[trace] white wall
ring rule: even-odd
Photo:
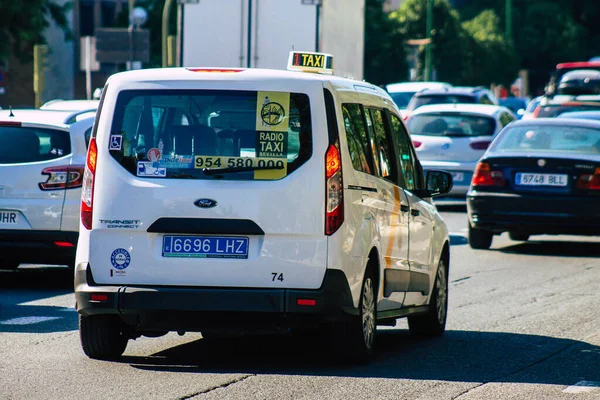
[[[364,6],[365,0],[323,0],[321,27],[321,47],[320,51],[332,54],[334,58],[334,69],[336,75],[362,80],[363,76],[364,41]]]
[[[199,4],[186,4],[184,13],[183,66],[222,67],[247,67],[248,0],[201,0]],[[282,69],[286,69],[289,52],[293,49],[300,51],[314,51],[316,43],[316,7],[312,5],[303,5],[301,0],[252,0],[252,34],[251,67]],[[335,75],[348,76],[362,80],[363,72],[364,34],[364,0],[323,0],[320,22],[320,51],[330,53],[334,56]]]
[[[246,66],[246,40],[247,0],[204,0],[197,4],[186,4],[184,9],[183,60],[183,66],[212,67],[235,67]]]
[[[303,5],[300,0],[253,0],[256,21],[253,40],[254,44],[252,66],[262,68],[286,69],[289,53],[293,49],[300,51],[314,51],[316,42],[316,9],[314,5]]]

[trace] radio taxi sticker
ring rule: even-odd
[[[288,132],[258,132],[258,145],[256,149],[257,157],[287,158],[287,140]]]
[[[190,155],[175,155],[171,156],[165,156],[161,158],[160,163],[161,167],[169,168],[188,169],[194,168],[194,156]]]
[[[118,270],[122,270],[126,269],[129,265],[131,260],[131,256],[127,250],[122,248],[118,248],[113,251],[111,255],[111,263],[114,268]]]
[[[283,178],[287,175],[287,158],[267,158],[263,157],[259,158],[249,157],[208,156],[195,156],[194,164],[194,168],[198,169],[211,168],[251,168],[256,167],[265,169],[253,171],[255,179],[270,180],[275,180]]]
[[[290,93],[284,92],[259,91],[257,96],[256,119],[256,131],[281,132],[287,132],[289,125],[289,115]]]
[[[113,150],[120,151],[122,148],[123,135],[111,135],[110,137],[110,141],[109,150]]]

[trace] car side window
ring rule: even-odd
[[[505,112],[502,112],[499,119],[502,128],[504,127],[513,121],[514,121],[514,118],[509,114]]]
[[[379,176],[379,171],[381,170],[380,161],[379,162],[377,147],[375,143],[373,121],[370,114],[369,110],[361,107],[363,110],[363,115],[365,119],[368,135],[370,139],[371,147],[371,152],[374,168],[375,170],[373,175]]]
[[[361,108],[359,104],[343,104],[342,109],[348,149],[354,169],[370,174],[373,174],[371,146],[367,134],[362,114]]]
[[[401,177],[400,182],[402,187],[408,190],[414,190],[416,186],[416,178],[414,158],[411,150],[410,141],[411,140],[406,130],[399,117],[390,113],[390,118],[392,127],[398,146],[398,159],[401,169]]]
[[[487,104],[491,105],[494,104],[491,100],[487,95],[482,95],[479,101],[482,104]]]
[[[394,163],[393,158],[394,152],[390,141],[386,134],[385,119],[383,110],[373,109],[367,109],[365,113],[370,113],[371,118],[373,125],[373,135],[375,139],[375,144],[380,167],[380,177],[384,178],[392,182],[397,183],[394,171]]]

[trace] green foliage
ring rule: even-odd
[[[408,79],[408,68],[406,64],[406,56],[403,37],[394,28],[394,22],[383,12],[381,1],[377,0],[366,0],[365,9],[365,22],[364,67],[364,74],[365,80],[371,83],[380,85],[392,82],[404,81]]]
[[[518,74],[518,65],[514,49],[505,41],[504,32],[500,29],[501,22],[498,16],[491,10],[485,10],[473,19],[462,24],[463,28],[467,34],[469,44],[472,50],[470,57],[466,57],[469,64],[467,68],[471,71],[465,71],[464,78],[467,84],[480,84],[499,83],[509,86]]]
[[[21,1],[9,0],[0,0],[0,61],[7,61],[12,52],[18,56],[24,61],[32,60],[32,52],[33,44],[46,44],[43,34],[44,30],[50,25],[49,20],[54,20],[58,26],[63,29],[67,40],[72,38],[65,13],[71,9],[71,3],[60,6],[52,0],[28,0],[26,6]]]

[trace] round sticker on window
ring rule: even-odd
[[[113,251],[111,255],[111,263],[114,268],[120,270],[126,269],[129,266],[131,259],[129,252],[126,249],[120,248]]]
[[[157,148],[151,148],[147,153],[147,157],[149,161],[156,162],[160,160],[162,156],[161,151]]]

